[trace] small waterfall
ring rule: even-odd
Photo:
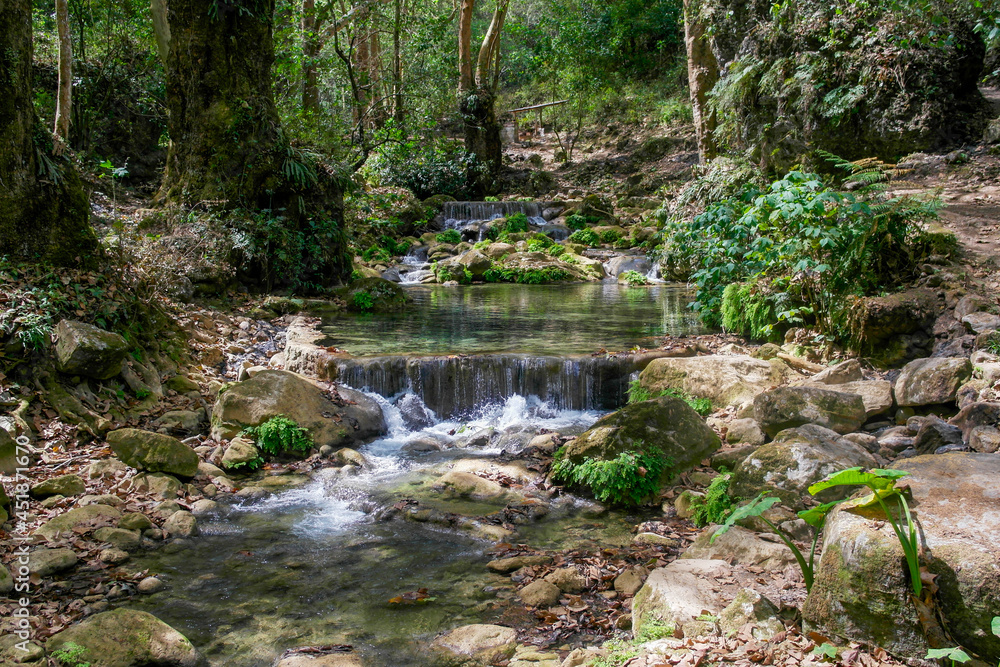
[[[611,410],[625,404],[630,375],[644,367],[651,359],[647,356],[575,356],[569,357],[497,354],[489,355],[409,357],[392,356],[345,359],[336,362],[338,381],[360,390],[374,392],[384,397],[392,397],[409,392],[418,396],[431,411],[444,418],[470,413],[480,406],[501,403],[514,396],[536,397],[556,410]]]
[[[428,248],[425,246],[416,246],[410,250],[402,259],[402,263],[398,266],[399,278],[399,283],[405,285],[420,284],[426,278],[434,274],[429,270],[428,255]]]
[[[545,204],[538,202],[526,202],[504,201],[502,202],[445,202],[442,212],[445,228],[464,231],[470,228],[477,228],[475,234],[462,234],[470,237],[474,236],[476,240],[482,240],[485,236],[485,227],[480,224],[517,213],[524,213],[528,218],[529,224],[536,227],[544,227],[549,224],[542,216]]]

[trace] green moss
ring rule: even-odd
[[[572,233],[567,240],[572,243],[578,243],[590,247],[598,247],[601,243],[601,238],[597,233],[589,229],[581,229]]]

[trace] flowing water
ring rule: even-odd
[[[168,590],[132,602],[180,630],[217,666],[268,666],[286,649],[305,645],[354,644],[368,667],[427,666],[426,647],[435,634],[467,623],[506,621],[497,591],[512,595],[509,578],[487,573],[489,534],[475,531],[508,501],[452,501],[436,497],[428,483],[455,465],[497,457],[505,440],[544,429],[573,435],[624,400],[622,388],[639,361],[602,363],[586,354],[602,346],[626,348],[654,343],[659,335],[694,331],[692,320],[683,310],[683,290],[663,285],[629,289],[607,284],[538,287],[501,285],[460,288],[414,288],[415,306],[404,315],[339,317],[325,323],[332,342],[361,355],[354,377],[344,370],[342,380],[364,389],[380,371],[385,381],[370,394],[382,405],[390,432],[362,448],[371,465],[357,476],[333,469],[317,471],[312,478],[268,477],[263,482],[295,482],[269,498],[221,503],[218,514],[201,518],[202,536],[136,558],[136,565],[163,576]],[[544,502],[548,512],[537,521],[519,526],[515,539],[536,548],[565,549],[629,544],[634,520],[568,495]],[[408,520],[391,510],[406,498],[418,498],[421,506],[469,517],[463,528]],[[435,600],[424,604],[392,605],[391,598],[426,587]],[[417,454],[406,446],[431,439],[443,450]],[[497,433],[477,446],[465,446],[468,433]],[[464,368],[440,360],[463,357],[469,361]],[[614,384],[614,392],[602,394],[602,386]]]

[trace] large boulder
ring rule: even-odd
[[[493,265],[492,260],[480,251],[476,249],[472,249],[461,255],[439,263],[439,268],[447,268],[454,274],[456,270],[461,274],[467,269],[473,280],[481,280],[485,274]]]
[[[733,567],[723,560],[683,559],[673,561],[664,567],[653,570],[633,599],[632,611],[633,617],[633,633],[638,637],[646,626],[671,626],[678,628],[706,613],[716,614],[727,606],[721,598],[716,580],[732,576]]]
[[[677,389],[696,397],[709,398],[716,407],[739,405],[752,400],[760,393],[783,382],[790,372],[787,366],[779,360],[767,361],[746,356],[731,356],[713,355],[699,357],[654,359],[642,372],[639,378],[641,386],[653,394],[669,389]]]
[[[30,491],[30,495],[37,499],[44,499],[53,496],[60,495],[66,497],[82,494],[86,491],[86,486],[84,480],[79,476],[75,474],[68,474],[46,480],[31,487]]]
[[[867,413],[863,398],[856,394],[815,387],[799,386],[795,387],[780,387],[760,394],[754,400],[754,417],[768,435],[773,437],[780,431],[808,424],[819,425],[843,434],[855,431],[866,421]]]
[[[149,613],[126,609],[117,609],[97,614],[49,638],[46,644],[47,651],[51,653],[72,643],[84,648],[81,659],[96,667],[202,667],[208,664],[187,638]]]
[[[293,420],[301,427],[307,429],[317,448],[326,445],[338,448],[381,435],[387,430],[383,414],[377,402],[359,391],[340,386],[333,390],[325,390],[302,376],[286,371],[266,370],[245,381],[230,386],[220,394],[212,413],[212,437],[216,439],[231,439],[247,427],[257,426],[271,418],[283,415]]]
[[[958,389],[971,377],[973,368],[969,358],[926,358],[912,361],[904,367],[896,381],[894,391],[897,404],[902,407],[930,405],[947,403],[955,400]]]
[[[435,653],[435,664],[452,665],[479,665],[486,666],[511,657],[516,650],[517,633],[511,628],[495,625],[476,624],[459,627],[444,634],[434,640],[432,647]]]
[[[955,641],[992,664],[1000,660],[1000,639],[989,632],[992,617],[1000,615],[1000,499],[995,481],[1000,477],[1000,457],[992,454],[951,453],[942,455],[920,456],[897,463],[896,467],[913,473],[905,479],[912,492],[911,506],[926,553],[924,561],[940,588],[936,598]],[[803,616],[810,626],[831,638],[871,642],[901,657],[923,658],[928,647],[912,602],[901,546],[889,523],[868,519],[837,509],[827,520],[822,557],[817,570],[815,583],[803,608]]]
[[[718,528],[711,527],[703,531],[680,557],[686,559],[724,560],[730,563],[762,567],[769,571],[779,570],[796,563],[793,553],[775,534],[759,534],[739,526],[734,526],[714,541],[713,538]]]
[[[808,496],[807,490],[810,485],[837,471],[855,466],[876,467],[877,463],[872,454],[859,445],[831,430],[818,425],[805,425],[779,432],[772,442],[760,447],[735,467],[730,481],[729,492],[734,498],[752,498],[765,490],[781,498],[783,504],[796,509],[804,509],[803,499]],[[828,490],[819,496],[823,500],[833,500],[849,493],[848,487]]]
[[[137,469],[152,472],[161,472],[182,477],[194,477],[197,473],[199,457],[192,449],[175,438],[162,434],[130,428],[108,432],[107,440],[116,456],[125,463]]]
[[[673,461],[663,472],[664,480],[698,465],[700,461],[709,457],[720,447],[720,439],[696,412],[682,400],[669,395],[648,401],[631,404],[598,420],[593,427],[565,446],[562,456],[574,463],[581,463],[588,458],[610,460],[622,452],[644,450],[650,453],[659,453]]]
[[[61,320],[55,329],[55,357],[58,370],[66,374],[81,375],[100,380],[109,379],[119,374],[128,349],[128,344],[121,336],[101,329],[93,325],[69,320]]]
[[[113,507],[99,504],[95,504],[72,509],[47,521],[35,531],[35,535],[48,540],[53,540],[63,537],[70,537],[106,526],[115,526],[121,517],[121,512]]]

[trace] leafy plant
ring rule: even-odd
[[[556,244],[551,246],[547,249],[547,253],[551,256],[555,257],[559,257],[565,254],[566,248],[560,245]]]
[[[460,232],[454,229],[449,229],[442,233],[436,234],[435,238],[438,243],[441,243],[455,245],[460,244],[462,240]]]
[[[495,267],[487,270],[484,275],[484,281],[491,283],[506,282],[524,284],[543,284],[571,279],[572,275],[567,271],[557,267],[552,266],[540,268],[510,267]]]
[[[723,523],[734,509],[734,504],[728,493],[731,475],[727,473],[716,476],[709,485],[706,490],[704,499],[696,499],[692,506],[693,513],[692,520],[696,526],[701,527],[714,523]]]
[[[352,299],[353,303],[358,310],[365,311],[369,311],[373,309],[375,304],[375,299],[373,295],[367,291],[363,290],[359,290],[352,295]]]
[[[275,456],[285,453],[307,453],[313,446],[313,441],[307,430],[301,427],[293,420],[283,415],[278,415],[267,420],[258,426],[245,428],[243,433],[254,439],[260,450],[270,455]]]
[[[630,286],[641,286],[650,284],[650,280],[644,275],[634,270],[630,270],[622,273],[619,277],[620,279]]]
[[[519,212],[511,215],[507,218],[503,229],[508,233],[520,233],[529,231],[529,221],[525,213]]]
[[[91,663],[82,659],[87,650],[86,648],[73,642],[68,642],[52,653],[51,657],[58,661],[61,666],[68,667],[90,667]]]
[[[992,354],[996,354],[1000,355],[1000,332],[993,332],[986,337],[985,343],[983,349],[984,349]]]
[[[251,460],[243,462],[226,464],[226,468],[232,470],[241,470],[245,468],[249,471],[258,470],[264,463],[264,457],[259,456]]]
[[[599,232],[599,237],[602,243],[609,244],[615,244],[621,240],[621,234],[618,230],[612,229],[606,229]]]
[[[959,663],[965,663],[970,661],[971,657],[965,651],[958,647],[950,647],[948,648],[932,648],[928,650],[925,659],[946,659],[950,661],[952,665]]]
[[[639,379],[635,379],[630,382],[628,389],[628,401],[630,404],[649,400],[665,396],[672,396],[683,400],[702,417],[712,413],[713,407],[710,399],[690,396],[691,395],[679,389],[673,388],[664,389],[654,394],[642,386]]]
[[[586,228],[588,222],[586,217],[580,214],[575,213],[566,217],[565,222],[568,228],[573,231],[581,230]]]
[[[597,233],[590,229],[579,229],[570,235],[567,240],[572,243],[577,243],[591,247],[598,247],[601,243],[600,238]]]
[[[581,463],[575,464],[560,456],[552,468],[553,479],[564,481],[589,488],[597,499],[603,502],[622,505],[637,505],[660,489],[660,475],[674,463],[669,459],[658,454],[651,454],[641,451],[620,452],[614,459],[606,460],[587,458]]]

